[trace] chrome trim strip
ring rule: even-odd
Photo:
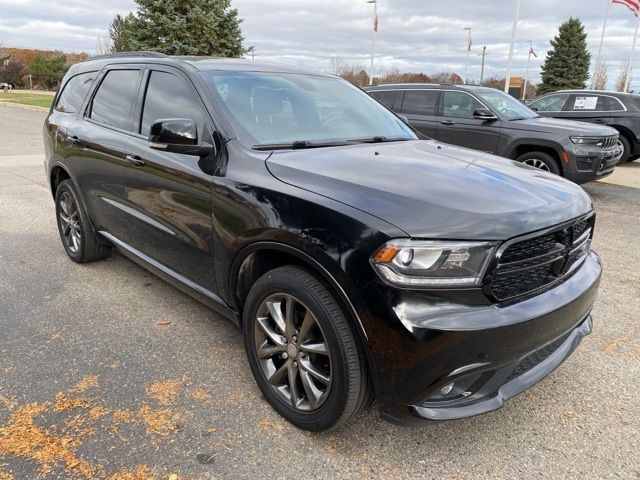
[[[155,227],[175,237],[176,233],[164,225],[150,217],[142,213],[135,209],[125,205],[119,202],[108,197],[101,196],[102,200],[111,205],[138,219]]]
[[[170,276],[181,283],[225,307],[229,308],[227,304],[218,296],[214,293],[197,284],[181,274],[173,270],[146,254],[109,233],[105,231],[99,231],[98,233],[119,247],[134,255],[155,268]]]

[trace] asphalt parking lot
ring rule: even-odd
[[[640,237],[640,188],[601,183],[584,187],[596,202],[598,215],[594,246],[604,261],[605,273],[594,313],[595,330],[568,361],[553,374],[494,413],[455,422],[432,424],[420,429],[402,429],[380,420],[374,406],[341,430],[325,434],[300,432],[281,419],[261,397],[247,364],[239,332],[230,323],[120,255],[86,266],[75,265],[65,254],[56,229],[53,202],[44,176],[41,131],[46,113],[0,105],[0,480],[44,478],[177,479],[438,478],[454,479],[499,478],[640,478]],[[615,179],[638,175],[640,161],[623,167]]]

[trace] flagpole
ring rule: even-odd
[[[635,52],[637,41],[638,33],[640,25],[640,18],[637,18],[636,22],[636,26],[634,38],[631,53],[628,64],[628,69],[624,87],[624,93],[628,92],[629,88],[630,80],[632,75]]]
[[[509,93],[509,87],[510,83],[512,66],[514,46],[516,33],[517,25],[519,18],[521,0],[517,0],[516,10],[515,17],[513,23],[512,29],[511,42],[509,54],[508,63],[507,75],[505,83],[505,93]]]
[[[377,17],[377,6],[378,0],[369,0],[366,2],[374,5],[373,13],[372,30],[372,48],[371,53],[370,72],[369,85],[373,85],[374,69],[375,50],[376,44],[376,30],[377,30],[375,25]]]
[[[469,57],[471,48],[471,30],[473,30],[469,27],[467,27],[462,30],[467,30],[468,32],[467,50],[466,57],[465,69],[464,84],[466,85],[468,81],[468,73]]]
[[[526,71],[522,100],[526,100],[526,95],[528,84],[531,57],[532,53],[532,42],[530,39],[529,44],[530,45],[527,64]]]
[[[601,54],[603,45],[607,23],[609,13],[612,2],[609,0],[607,0],[607,7],[606,7],[604,20],[599,47],[596,59],[593,77],[591,83],[591,87],[592,91],[595,87],[596,75],[600,61]]]

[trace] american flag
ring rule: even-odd
[[[378,32],[379,24],[379,20],[377,14],[377,12],[374,19],[373,27],[375,32]]]
[[[467,51],[470,52],[471,52],[472,46],[472,41],[471,36],[469,36],[468,41]]]
[[[535,56],[533,57],[537,58],[537,55],[534,50],[532,46],[530,48],[529,54]]]
[[[612,0],[612,3],[616,3],[624,5],[628,7],[634,14],[637,17],[640,11],[640,0]]]

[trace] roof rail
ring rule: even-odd
[[[110,54],[99,55],[90,57],[86,60],[92,60],[114,58],[139,57],[167,57],[167,55],[163,53],[159,52],[147,51],[137,51],[132,52],[121,52]]]

